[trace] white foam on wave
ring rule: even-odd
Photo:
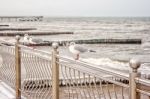
[[[124,62],[115,61],[110,59],[111,58],[100,58],[96,59],[92,58],[88,58],[86,59],[82,59],[83,61],[88,62],[92,64],[99,65],[107,66],[109,69],[109,67],[118,69],[123,70],[129,70],[129,64]]]
[[[119,71],[120,70],[127,71],[131,69],[128,62],[124,63],[126,62],[123,62],[112,60],[109,58],[97,58],[99,59],[92,58],[88,58],[86,59],[81,59],[81,60],[89,63],[94,64],[98,66],[104,66],[109,69],[109,68],[118,70]],[[150,66],[148,65],[142,64],[138,71],[141,72],[142,76],[145,78],[150,78]]]

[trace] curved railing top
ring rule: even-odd
[[[24,49],[21,51],[30,53],[36,55],[37,55],[42,58],[50,60],[49,59],[50,57],[48,56],[51,56],[51,52],[50,54],[49,52],[37,49],[34,49],[30,47],[22,45],[22,44],[17,45],[22,49]],[[0,40],[1,43],[0,44],[2,46],[8,46],[12,48],[16,48],[13,46],[15,46],[15,42],[5,41],[7,40]]]
[[[150,87],[150,80],[146,79],[143,79],[138,77],[134,80],[136,80],[136,82],[142,84],[142,85],[146,85],[146,86]]]
[[[38,56],[38,58],[42,58],[44,59],[44,63],[47,64],[47,69],[51,69],[49,61],[51,61],[52,57],[54,57],[58,58],[59,60],[56,59],[54,62],[59,64],[60,66],[60,68],[64,66],[66,69],[66,67],[70,69],[67,70],[73,69],[74,70],[80,71],[81,73],[85,73],[89,75],[91,75],[98,78],[117,85],[127,88],[131,87],[128,83],[126,84],[118,82],[112,79],[110,79],[106,77],[101,76],[100,72],[101,73],[102,73],[110,75],[113,77],[117,77],[121,79],[130,80],[129,78],[129,74],[127,73],[122,73],[117,71],[113,71],[106,68],[103,67],[105,66],[99,66],[85,62],[80,60],[76,60],[65,57],[58,54],[56,54],[53,56],[52,55],[52,54],[46,51],[42,51],[42,50],[35,49],[19,44],[18,47],[20,47],[21,50],[18,50],[22,52],[27,52],[29,55]],[[137,71],[140,66],[140,62],[138,61],[133,60],[131,61],[130,62],[130,66],[132,71],[130,72],[137,74]],[[136,81],[136,83],[142,84],[146,86],[150,86],[150,80],[144,79],[139,78],[141,77],[135,77],[133,81]],[[1,44],[0,45],[10,47],[14,47],[15,43],[9,42],[4,40],[0,40]],[[40,66],[42,65],[37,66],[37,60],[35,61],[33,61],[33,64],[31,64],[32,62],[28,62],[28,64],[29,66],[25,68],[36,66],[40,72],[36,72],[39,73],[43,72]],[[55,49],[59,48],[57,46],[53,46],[54,50]],[[46,73],[49,74],[51,77],[51,73],[49,72]],[[45,60],[49,60],[48,62],[45,62]],[[24,59],[26,60],[24,61],[30,61],[28,60]],[[41,61],[38,63],[41,64]],[[141,90],[139,89],[137,88],[137,90]],[[143,89],[142,91],[139,91],[142,93]],[[29,69],[28,69],[29,71],[31,70]],[[42,74],[42,75],[46,76],[43,74]],[[149,94],[150,93],[146,94],[149,95]],[[9,45],[11,46],[6,46]],[[53,59],[52,62],[53,64]],[[64,72],[66,71],[61,71]],[[42,77],[41,74],[40,76]],[[12,61],[14,61],[13,59]],[[35,69],[34,67],[33,69]],[[44,66],[43,67],[44,69]],[[70,74],[70,71],[69,72]],[[67,73],[66,74],[67,76]]]
[[[82,61],[79,60],[77,61],[63,56],[57,55],[58,58],[63,61],[69,62],[73,64],[75,64],[86,67],[87,68],[92,69],[94,71],[101,71],[114,76],[123,78],[124,79],[129,79],[129,78],[128,74],[123,73],[115,71],[112,71],[103,67],[104,66],[98,66],[94,64],[95,65]]]

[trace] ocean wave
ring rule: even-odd
[[[97,66],[105,66],[105,68],[106,68],[118,71],[118,72],[121,71],[121,72],[126,71],[124,72],[128,71],[128,74],[130,69],[131,69],[129,65],[129,62],[122,62],[110,59],[111,58],[100,58],[96,59],[92,58],[87,58],[85,59],[80,59],[83,61],[87,62],[91,64],[93,64]],[[138,71],[140,72],[142,77],[150,79],[150,66],[146,64],[142,64]]]
[[[99,59],[92,58],[88,58],[86,59],[82,59],[83,61],[88,62],[92,64],[99,65],[107,66],[108,68],[111,67],[109,68],[114,68],[122,70],[129,70],[129,64],[124,62],[115,61],[110,59],[111,58],[97,58]]]

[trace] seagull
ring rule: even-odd
[[[24,37],[24,42],[28,44],[32,44],[30,45],[35,44],[39,44],[43,42],[43,40],[38,38],[33,38],[27,34],[25,34]]]
[[[43,40],[42,39],[29,37],[29,43],[32,44],[39,44],[43,42]]]
[[[23,41],[25,45],[26,44],[29,44],[29,36],[30,35],[26,34],[25,33]]]
[[[69,45],[69,51],[74,54],[76,55],[75,60],[78,60],[79,58],[79,54],[86,52],[97,52],[93,50],[90,50],[80,45],[75,44],[75,42],[71,42]]]
[[[24,44],[27,44],[28,46],[32,46],[34,50],[35,47],[33,47],[34,45],[39,44],[43,42],[43,40],[38,38],[33,38],[27,34],[25,34],[24,37]]]

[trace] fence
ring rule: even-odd
[[[80,61],[76,61],[59,55],[57,42],[53,44],[53,49],[50,53],[20,45],[19,42],[19,37],[17,37],[15,45],[10,43],[6,46],[6,41],[1,41],[0,48],[1,61],[0,72],[0,77],[2,81],[3,81],[16,90],[16,99],[60,99],[116,99],[150,99],[150,81],[147,79],[140,78],[138,71],[137,71],[140,66],[140,62],[135,60],[131,60],[130,63],[131,69],[130,74],[125,74],[118,72],[112,71],[102,67],[97,67],[87,63]],[[12,45],[14,46],[7,46]]]

